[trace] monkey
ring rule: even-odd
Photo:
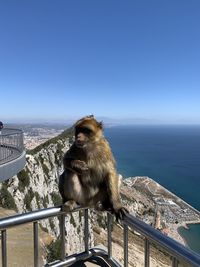
[[[116,170],[116,163],[109,144],[103,134],[103,124],[95,119],[93,115],[90,115],[82,118],[76,122],[74,126],[75,132],[75,140],[69,150],[65,154],[63,160],[64,170],[59,179],[59,191],[61,195],[63,204],[61,208],[65,211],[71,211],[78,205],[88,207],[92,207],[103,210],[107,210],[114,214],[115,214],[117,221],[123,219],[123,216],[129,211],[124,207],[123,207],[120,200],[119,187],[119,177]]]

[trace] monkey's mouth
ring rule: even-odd
[[[76,140],[76,142],[75,143],[78,148],[83,148],[85,146],[85,142],[80,140]]]

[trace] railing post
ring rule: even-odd
[[[107,214],[107,234],[108,250],[108,258],[111,259],[112,257],[112,225],[113,217],[108,211]]]
[[[38,243],[39,245],[38,238],[38,223],[37,221],[33,223],[33,227],[34,241],[34,267],[39,267],[39,247]]]
[[[128,227],[125,223],[124,226],[124,267],[128,267]]]
[[[178,262],[177,258],[173,257],[172,258],[172,267],[178,267],[179,262]]]
[[[62,214],[60,217],[60,230],[61,246],[61,260],[64,261],[66,253],[65,252],[65,214]]]
[[[88,214],[88,209],[85,209],[84,212],[84,232],[85,248],[85,252],[87,252],[88,254],[89,250],[89,229]]]
[[[145,267],[149,267],[150,252],[150,248],[149,241],[146,237],[145,239],[145,258],[144,256],[145,263]]]
[[[1,239],[2,255],[2,267],[7,267],[7,245],[6,243],[7,239],[7,235],[6,230],[2,230],[1,233]]]

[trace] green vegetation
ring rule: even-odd
[[[62,199],[60,195],[61,194],[55,193],[57,192],[52,192],[51,194],[52,200],[54,204],[54,206],[59,205],[62,203]]]
[[[38,208],[39,210],[40,208],[40,198],[41,200],[39,193],[37,192],[35,192],[35,196]]]
[[[71,224],[75,227],[76,227],[76,223],[74,218],[73,215],[74,214],[70,214],[70,224]]]
[[[42,163],[42,167],[44,172],[48,177],[49,173],[48,175],[49,171],[49,170],[46,164],[44,163]]]
[[[101,228],[106,229],[107,227],[107,220],[105,215],[103,214],[98,214],[97,217],[97,222]]]
[[[17,211],[17,209],[14,199],[10,193],[7,189],[7,188],[6,184],[3,184],[0,190],[0,204],[3,208],[12,209],[16,211]]]
[[[45,196],[44,196],[42,200],[43,200],[43,207],[46,208],[48,207],[49,202],[48,195],[47,195]]]
[[[19,182],[18,187],[20,192],[24,192],[25,187],[28,187],[30,184],[30,180],[28,171],[27,171],[24,169],[17,174],[17,175]]]
[[[55,228],[54,222],[53,218],[49,218],[49,223],[52,230],[56,229]]]
[[[32,210],[31,207],[31,202],[33,199],[35,195],[32,189],[33,188],[30,188],[28,193],[26,194],[24,198],[24,202],[26,206],[26,209],[30,211]]]
[[[44,173],[48,176],[49,170],[47,166],[44,162],[44,158],[40,155],[39,154],[38,160],[38,164],[41,163],[42,167]]]
[[[47,261],[48,263],[52,262],[61,258],[61,240],[59,239],[56,240],[51,242],[51,244],[50,244],[46,247],[47,249]]]

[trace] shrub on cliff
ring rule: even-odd
[[[28,172],[24,169],[17,174],[17,175],[19,182],[18,187],[20,191],[20,192],[24,192],[25,187],[28,187],[30,183],[30,180]]]
[[[47,262],[52,262],[61,258],[61,241],[60,239],[56,239],[56,240],[51,242],[47,247]]]
[[[12,209],[16,211],[17,211],[17,208],[14,200],[12,196],[8,190],[7,191],[7,186],[4,184],[3,184],[0,190],[0,204],[3,208]]]

